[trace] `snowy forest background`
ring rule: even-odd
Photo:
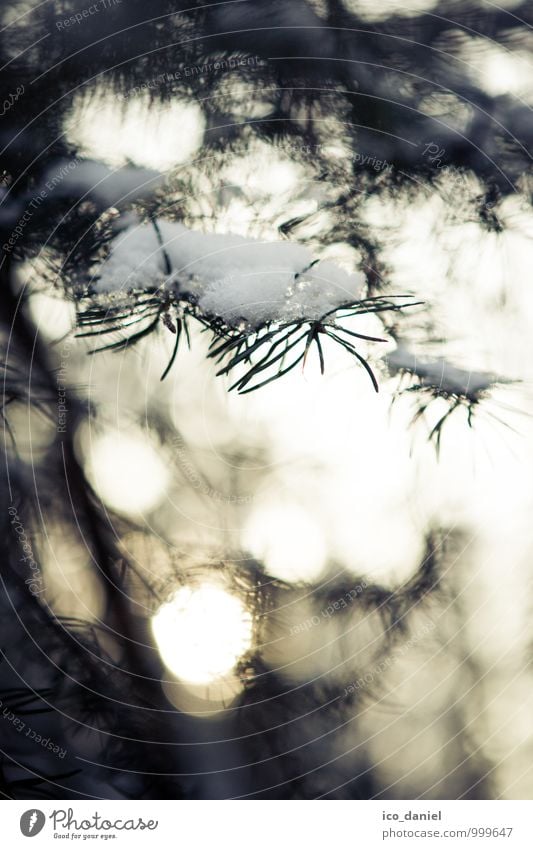
[[[232,0],[223,3],[49,0],[3,4],[0,47],[2,415],[3,433],[0,707],[0,794],[5,798],[532,798],[531,576],[533,483],[531,258],[533,230],[531,167],[533,61],[530,3],[334,0]]]

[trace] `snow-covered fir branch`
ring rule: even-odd
[[[360,300],[364,292],[365,278],[361,271],[351,274],[329,261],[317,261],[309,249],[299,244],[286,241],[266,242],[231,234],[201,233],[187,228],[180,223],[160,219],[151,223],[141,223],[129,227],[113,241],[109,256],[100,271],[94,288],[97,293],[122,292],[163,289],[179,292],[181,297],[197,305],[202,313],[220,317],[229,328],[244,322],[249,329],[256,329],[267,322],[300,319],[319,319],[327,312]]]
[[[457,367],[444,358],[428,359],[415,355],[406,346],[399,344],[397,348],[386,356],[387,365],[393,373],[408,373],[418,378],[420,388],[431,390],[437,395],[461,397],[473,403],[479,401],[482,396],[498,384],[514,382],[492,373],[464,369]]]
[[[109,332],[141,322],[142,328],[126,339],[106,347],[121,347],[135,341],[157,326],[160,318],[169,330],[177,335],[171,366],[183,331],[188,335],[187,318],[195,318],[214,333],[209,355],[223,364],[218,374],[226,374],[238,365],[248,367],[233,386],[241,392],[251,391],[286,373],[305,359],[311,346],[316,345],[322,372],[324,367],[323,339],[333,340],[356,358],[367,371],[377,392],[377,381],[365,358],[356,350],[355,340],[377,342],[386,341],[340,324],[341,319],[399,309],[412,304],[406,295],[365,298],[365,275],[361,272],[349,273],[331,261],[318,261],[307,247],[287,241],[262,241],[231,234],[195,232],[178,222],[156,219],[148,222],[130,224],[112,240],[108,257],[97,269],[90,287],[89,306],[80,310],[79,322],[86,335],[102,335],[107,324]]]
[[[504,385],[516,383],[517,381],[488,372],[477,371],[460,368],[442,357],[431,359],[417,356],[404,344],[398,343],[396,349],[386,355],[384,359],[392,375],[410,376],[411,382],[403,391],[417,394],[417,406],[413,419],[413,423],[424,417],[426,412],[437,399],[445,400],[447,407],[445,411],[430,428],[428,436],[430,441],[434,442],[438,452],[440,448],[443,425],[457,409],[465,409],[468,426],[472,427],[474,413],[482,401],[488,398],[493,390]],[[499,418],[489,413],[492,418],[504,424]],[[403,392],[401,387],[396,395]]]

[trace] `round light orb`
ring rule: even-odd
[[[98,495],[110,508],[129,515],[140,515],[157,507],[165,496],[170,477],[170,471],[153,444],[141,434],[117,432],[104,433],[91,440],[88,449],[88,477]]]
[[[251,645],[253,628],[251,615],[240,599],[215,583],[206,582],[195,586],[181,587],[168,603],[163,604],[152,619],[152,631],[162,659],[169,670],[179,679],[196,684],[208,683],[228,674]]]

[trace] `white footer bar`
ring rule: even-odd
[[[31,846],[36,848],[69,844],[123,847],[133,846],[180,847],[187,849],[217,849],[228,846],[232,849],[315,849],[319,847],[345,849],[384,847],[406,847],[424,849],[431,847],[500,847],[504,849],[533,847],[533,803],[529,801],[445,801],[432,802],[334,801],[49,801],[4,801],[1,810],[1,845],[7,847]]]

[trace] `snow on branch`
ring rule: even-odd
[[[140,322],[141,326],[132,336],[103,347],[120,348],[141,338],[162,322],[177,336],[174,351],[164,377],[175,358],[183,331],[188,336],[187,318],[194,318],[214,334],[209,355],[222,365],[219,374],[226,374],[238,365],[246,369],[232,387],[247,393],[281,376],[306,359],[310,346],[316,346],[322,372],[324,368],[323,340],[327,338],[337,343],[358,360],[368,373],[377,392],[377,381],[365,358],[356,350],[355,340],[378,342],[386,340],[355,331],[339,323],[341,319],[399,309],[412,304],[402,296],[364,298],[365,278],[362,272],[349,273],[332,262],[316,260],[309,248],[287,241],[266,242],[231,234],[209,234],[192,231],[180,223],[155,218],[151,222],[129,225],[111,243],[107,260],[99,265],[89,289],[89,307],[80,310],[79,323],[82,328],[93,328],[82,335],[95,335],[127,328]]]
[[[267,322],[320,317],[330,310],[360,298],[365,284],[363,273],[349,274],[330,261],[317,262],[308,248],[288,241],[262,242],[231,234],[206,234],[193,231],[176,222],[160,221],[130,227],[114,240],[109,257],[103,267],[95,287],[96,292],[127,291],[162,288],[179,290],[182,297],[196,304],[203,313],[218,316],[230,327],[244,321],[251,330]]]
[[[499,383],[511,383],[512,381],[487,372],[473,371],[456,367],[443,358],[431,359],[425,359],[418,357],[402,345],[398,345],[396,349],[387,355],[386,359],[391,372],[407,372],[419,378],[420,384],[423,388],[431,389],[437,394],[451,396],[461,396],[472,402],[478,401],[482,395]]]
[[[468,425],[472,428],[472,420],[476,408],[483,399],[487,398],[492,390],[499,386],[516,383],[516,381],[487,372],[469,370],[457,367],[444,358],[428,359],[417,356],[404,345],[400,343],[384,359],[391,374],[410,375],[412,379],[411,385],[405,391],[421,393],[422,397],[414,417],[414,422],[421,418],[435,399],[440,398],[448,402],[448,408],[431,429],[428,438],[435,441],[436,447],[440,448],[442,428],[450,415],[458,408],[466,409]]]

